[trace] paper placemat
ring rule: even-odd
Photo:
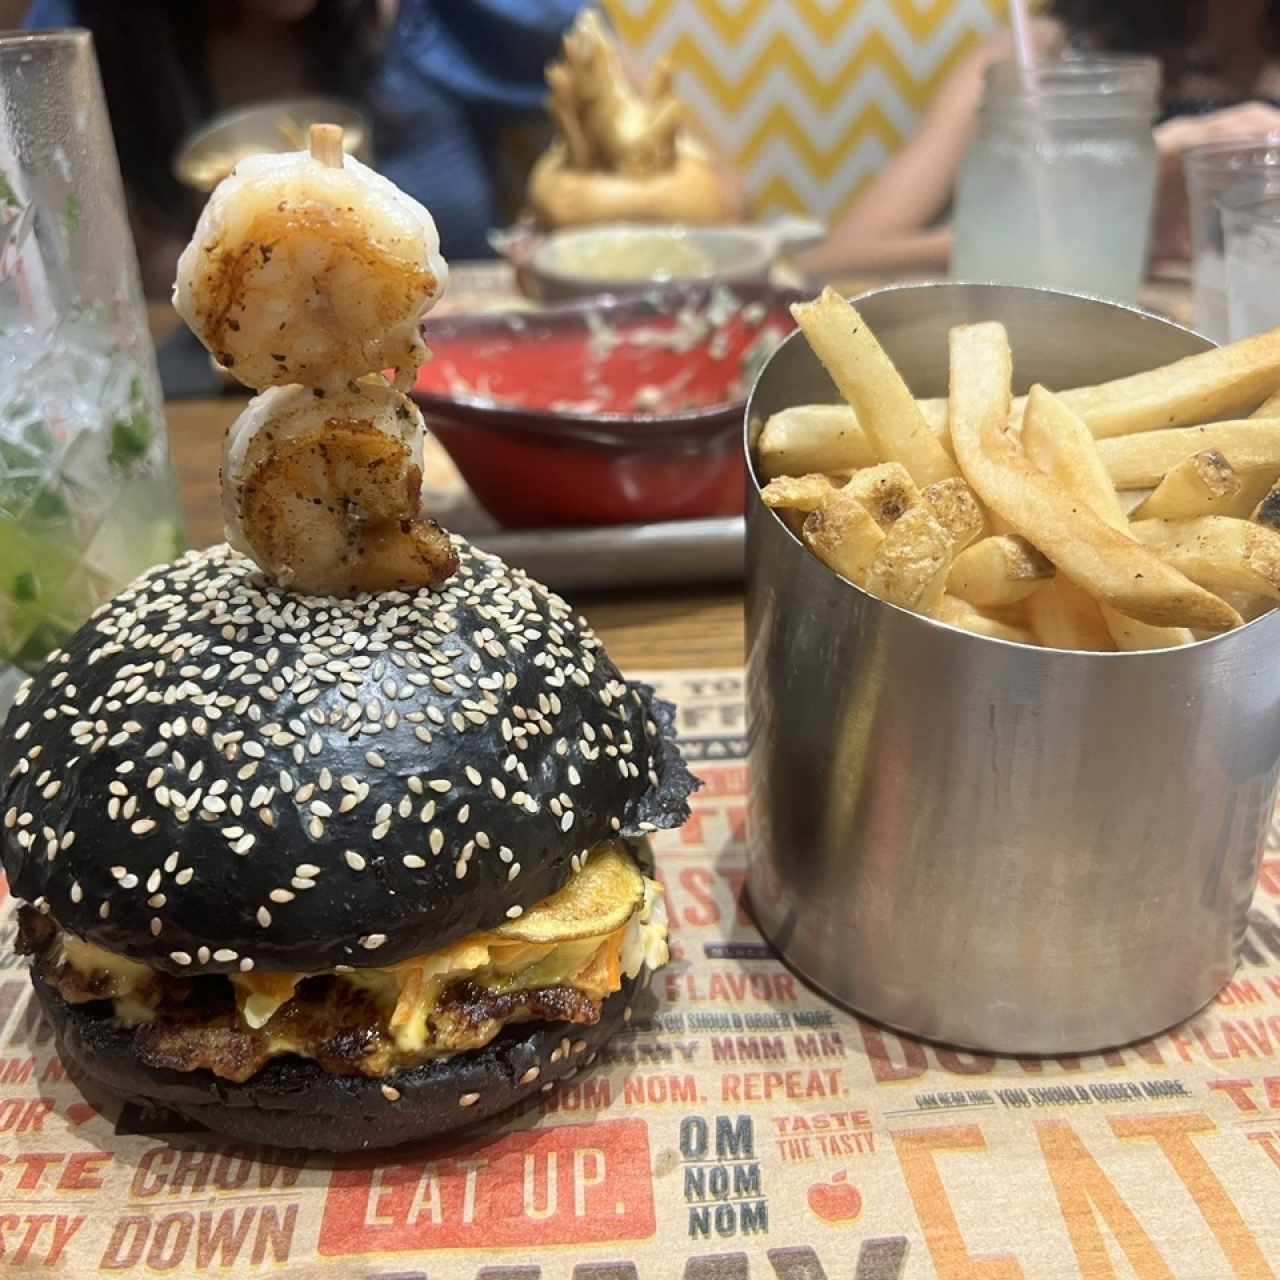
[[[686,749],[706,783],[687,827],[656,842],[672,918],[673,963],[655,979],[656,1002],[592,1066],[516,1116],[456,1143],[341,1158],[247,1147],[171,1130],[171,1118],[84,1097],[65,1076],[12,947],[11,903],[0,920],[0,1271],[23,1276],[287,1276],[358,1280],[864,1280],[1170,1277],[1275,1277],[1280,1256],[1280,857],[1269,855],[1256,893],[1241,971],[1211,1009],[1192,1022],[1143,1044],[1081,1059],[1013,1060],[925,1045],[860,1021],[807,988],[768,952],[742,906],[747,783],[741,672],[659,674],[661,693],[678,701]]]

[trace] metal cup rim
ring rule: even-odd
[[[979,635],[882,600],[824,564],[827,573],[846,588],[874,605],[906,616],[909,625],[945,632],[959,642],[996,645],[1084,662],[1148,659],[1172,662],[1191,651],[1233,642],[1233,638],[1258,627],[1268,627],[1276,633],[1274,638],[1280,642],[1280,606],[1229,631],[1193,641],[1190,645],[1159,649],[1112,651],[1068,650]],[[936,280],[879,286],[849,297],[854,304],[885,293],[960,287],[981,287],[1081,300],[1135,314],[1152,322],[1168,326],[1213,341],[1199,331],[1139,306],[1123,303],[1085,293],[1035,286],[1010,285],[987,281]],[[798,551],[809,557],[812,553],[774,511],[764,506],[755,465],[752,437],[753,412],[760,387],[774,362],[793,341],[806,341],[798,328],[781,341],[760,368],[748,394],[744,416],[743,445],[748,484],[749,507],[759,507],[762,515],[773,520]]]

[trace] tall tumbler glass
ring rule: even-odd
[[[1218,343],[1229,341],[1230,333],[1225,268],[1224,231],[1218,201],[1230,192],[1280,190],[1280,135],[1263,141],[1231,140],[1207,144],[1188,150],[1183,157],[1191,241],[1194,327]]]
[[[73,30],[0,36],[0,717],[25,673],[33,671],[95,608],[143,570],[176,554],[185,538],[167,450],[161,394],[117,162],[90,34]]]
[[[1106,59],[1069,59],[1040,66],[1029,79],[1014,62],[995,63],[987,72],[978,133],[965,158],[957,191],[952,276],[958,280],[1052,287],[1134,302],[1144,275],[1157,173],[1157,158],[1152,131],[1159,81],[1159,65],[1151,58],[1119,57]]]
[[[1234,341],[1280,326],[1280,191],[1233,190],[1218,198],[1218,210],[1224,234],[1225,278],[1228,313],[1228,337]]]

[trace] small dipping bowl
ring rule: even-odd
[[[748,890],[762,930],[792,967],[842,1004],[912,1035],[991,1052],[1059,1055],[1099,1050],[1155,1034],[1194,1014],[1220,991],[1237,965],[1280,770],[1280,611],[1197,645],[1140,653],[1084,653],[1037,648],[975,636],[882,602],[826,568],[762,502],[749,450],[767,416],[787,406],[840,399],[801,334],[772,355],[748,404],[747,623],[751,797]],[[918,397],[947,395],[947,331],[956,324],[999,319],[1010,334],[1016,393],[1039,381],[1053,389],[1095,383],[1159,366],[1210,347],[1210,342],[1155,315],[1093,299],[1043,290],[988,285],[942,284],[887,289],[856,300],[859,310]]]
[[[769,351],[794,327],[787,306],[801,295],[766,285],[680,287],[626,299],[605,298],[533,312],[448,317],[428,321],[423,332],[434,357],[422,368],[413,392],[429,424],[480,503],[504,526],[520,528],[644,523],[742,514],[744,479],[740,434],[746,392]]]
[[[766,281],[778,255],[814,244],[824,236],[823,224],[807,218],[781,217],[760,224],[709,226],[617,223],[557,231],[547,235],[533,251],[529,267],[536,295],[548,301],[577,299],[607,292],[617,294],[647,291],[666,282],[741,284]]]

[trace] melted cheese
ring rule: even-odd
[[[362,968],[332,975],[370,992],[384,1017],[397,1050],[407,1055],[424,1051],[428,1037],[428,1021],[448,985],[464,978],[486,989],[503,993],[566,984],[601,1000],[620,988],[622,977],[635,978],[644,966],[655,970],[668,960],[666,913],[660,885],[635,873],[643,888],[621,925],[585,935],[581,914],[572,927],[562,929],[558,941],[531,941],[511,938],[506,930],[473,935],[441,949],[382,968]],[[60,941],[64,960],[83,975],[108,973],[111,982],[103,996],[114,999],[118,1018],[130,1027],[155,1016],[148,1002],[154,972],[147,966],[64,933]],[[238,1011],[244,1023],[255,1031],[267,1026],[304,978],[320,974],[251,971],[226,975],[235,988]],[[620,915],[612,905],[602,916],[610,926]],[[292,1051],[286,1040],[272,1037],[280,1052]],[[572,900],[583,900],[580,886],[574,886]],[[569,918],[562,905],[558,916]]]
[[[147,966],[83,940],[71,934],[62,933],[60,937],[61,957],[74,969],[87,977],[92,974],[107,974],[110,983],[103,993],[104,997],[120,998],[134,995],[152,983],[153,971]]]

